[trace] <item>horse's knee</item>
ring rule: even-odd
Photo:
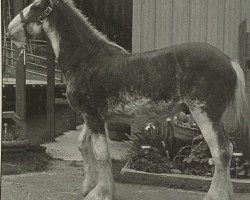
[[[106,136],[103,134],[94,134],[90,137],[92,137],[92,144],[94,148],[96,154],[96,158],[99,162],[103,161],[105,162],[109,160],[110,158],[108,147],[107,141],[106,140]]]
[[[78,148],[81,152],[83,151],[87,151],[88,140],[90,140],[90,136],[87,130],[87,128],[85,124],[84,126],[81,133],[80,134],[78,138]]]

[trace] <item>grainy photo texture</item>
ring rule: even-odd
[[[244,200],[250,198],[250,135],[249,130],[250,114],[248,108],[250,89],[250,0],[73,0],[2,0],[2,69],[3,73],[2,98],[2,180],[1,198],[6,200],[19,199],[49,199],[62,200],[77,199],[92,200],[163,199]]]

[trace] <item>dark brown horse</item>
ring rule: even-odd
[[[70,105],[77,111],[82,113],[85,123],[83,130],[79,137],[79,146],[84,162],[85,177],[82,188],[86,200],[114,200],[114,182],[111,171],[111,163],[105,133],[105,122],[115,113],[126,113],[136,115],[143,107],[143,111],[154,112],[159,118],[165,118],[170,112],[169,107],[177,107],[175,111],[188,108],[201,130],[204,137],[210,148],[215,166],[215,171],[211,187],[205,198],[207,200],[233,200],[233,189],[231,184],[229,167],[232,153],[232,146],[225,131],[225,125],[234,126],[239,122],[244,111],[245,89],[244,75],[239,64],[231,59],[219,50],[207,44],[201,43],[187,43],[155,51],[138,54],[130,54],[121,47],[111,42],[91,26],[86,19],[74,6],[71,1],[61,0],[36,0],[13,19],[8,28],[10,38],[20,47],[24,44],[29,35],[35,36],[44,32],[50,40],[57,58],[67,81],[67,97]]]

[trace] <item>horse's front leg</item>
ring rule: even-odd
[[[84,196],[85,196],[96,186],[98,177],[98,167],[97,162],[95,158],[94,153],[92,148],[90,131],[87,128],[86,123],[85,123],[82,130],[81,134],[79,135],[78,142],[78,147],[80,152],[81,152],[83,160],[84,174],[84,178],[82,186],[82,192]]]
[[[99,170],[99,174],[97,182],[97,184],[94,189],[90,191],[85,200],[114,200],[114,192],[115,188],[113,179],[111,161],[107,143],[104,126],[104,122],[101,120],[91,121],[91,119],[87,120],[87,125],[90,129],[91,133],[91,142],[93,149],[96,161],[97,161]]]

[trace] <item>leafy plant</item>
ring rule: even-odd
[[[249,178],[250,176],[249,172],[247,171],[250,171],[250,162],[248,156],[247,157],[249,151],[248,150],[249,148],[247,144],[246,135],[248,133],[244,132],[246,133],[243,132],[247,130],[238,130],[234,137],[230,137],[230,140],[233,145],[234,151],[234,153],[232,157],[230,169],[232,178],[233,177],[240,178]]]
[[[161,123],[158,122],[154,124],[149,124],[144,128],[142,129],[141,133],[133,133],[130,135],[126,135],[129,137],[130,141],[126,143],[130,145],[132,149],[135,153],[139,153],[141,151],[141,147],[144,146],[148,146],[153,147],[159,150],[159,152],[162,156],[169,157],[169,153],[171,145],[171,141],[174,139],[172,135],[171,137],[170,131],[167,131],[166,127],[161,125]]]
[[[170,162],[170,159],[161,155],[160,151],[156,148],[152,147],[154,148],[139,149],[141,150],[136,155],[132,156],[131,160],[128,164],[128,166],[129,168],[141,171],[149,172],[154,173],[170,173],[172,168],[173,168],[172,162]]]
[[[196,145],[193,141],[193,145],[182,147],[176,156],[173,161],[174,161],[180,170],[187,174],[206,175],[212,171],[212,167],[209,163],[211,156],[209,148],[205,140],[203,140],[197,144]]]

